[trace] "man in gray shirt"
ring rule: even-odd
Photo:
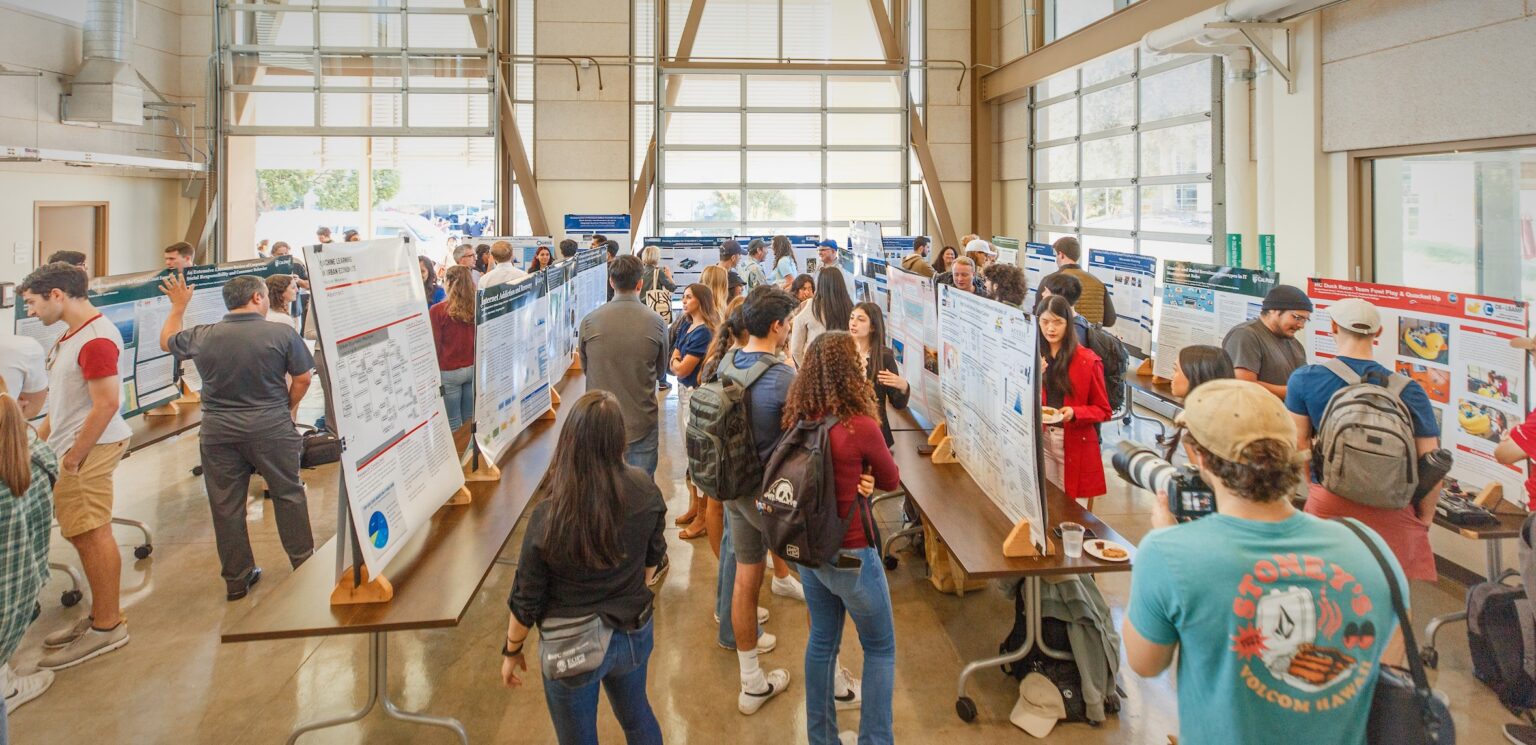
[[[668,332],[659,314],[640,302],[639,293],[643,278],[643,264],[631,254],[617,257],[608,263],[609,283],[613,293],[612,299],[586,316],[580,326],[579,351],[589,390],[603,389],[613,393],[620,403],[626,430],[626,462],[654,476],[658,464],[659,408],[656,396],[656,381],[669,362]]]
[[[223,287],[223,299],[229,312],[220,322],[183,330],[185,311],[194,293],[180,274],[172,274],[161,283],[173,306],[159,337],[162,349],[194,362],[202,379],[203,418],[200,434],[200,453],[228,601],[242,599],[261,576],[251,550],[246,523],[246,500],[251,472],[262,474],[275,507],[277,529],[292,566],[296,568],[315,551],[305,491],[299,476],[302,441],[293,424],[293,413],[309,388],[315,359],[291,326],[265,321],[269,301],[264,280],[251,275],[236,276]]]
[[[1233,327],[1224,338],[1222,346],[1232,360],[1237,378],[1257,383],[1281,399],[1285,400],[1287,382],[1292,372],[1306,364],[1304,347],[1296,337],[1310,321],[1313,305],[1304,292],[1294,286],[1278,285],[1265,296],[1259,317]]]

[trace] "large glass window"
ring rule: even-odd
[[[1536,301],[1536,151],[1536,147],[1378,158],[1372,161],[1370,218],[1376,282],[1472,293]]]
[[[907,223],[907,124],[903,107],[907,84],[900,75],[880,74],[775,72],[760,74],[715,73],[678,75],[683,90],[675,107],[662,107],[657,179],[660,228],[663,235],[717,235],[771,233],[842,234],[849,220],[877,220],[899,232]]]
[[[1137,1],[1138,0],[1045,0],[1045,41],[1049,43],[1074,32]]]
[[[1161,259],[1210,261],[1213,257],[1213,237],[1221,227],[1216,172],[1220,162],[1219,130],[1213,117],[1219,109],[1220,63],[1216,58],[1201,56],[1142,58],[1138,49],[1127,48],[1041,82],[1033,88],[1033,236],[1048,242],[1065,235],[1079,235],[1086,247],[1154,255]]]

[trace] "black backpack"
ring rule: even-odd
[[[1063,722],[1091,722],[1087,715],[1086,703],[1082,691],[1081,674],[1075,659],[1058,659],[1047,655],[1037,643],[1024,658],[1001,666],[1002,672],[1020,681],[1031,672],[1040,672],[1052,681],[1062,694],[1067,714]],[[1012,653],[1023,644],[1028,634],[1023,595],[1023,581],[1014,586],[1015,624],[999,647],[999,655]],[[1057,618],[1041,617],[1041,642],[1055,650],[1071,650],[1068,623]],[[1119,713],[1121,695],[1118,687],[1106,693],[1104,707],[1107,714]]]
[[[756,496],[762,483],[764,469],[754,441],[749,410],[748,389],[771,367],[782,362],[776,357],[767,354],[745,371],[737,371],[734,361],[736,352],[732,350],[716,369],[711,377],[694,391],[690,403],[685,438],[690,474],[695,485],[707,495],[723,501]]]
[[[1467,595],[1468,639],[1475,677],[1490,687],[1505,707],[1518,715],[1536,707],[1536,630],[1536,615],[1523,587],[1512,587],[1496,582],[1485,582],[1472,586]]]
[[[871,547],[880,545],[871,525],[869,501],[860,494],[846,519],[838,517],[836,487],[830,455],[830,429],[838,424],[838,417],[825,417],[820,420],[800,422],[781,437],[766,467],[756,505],[763,518],[763,531],[772,551],[790,561],[808,567],[818,567],[835,560],[851,521],[860,514]]]
[[[1100,325],[1079,317],[1077,321],[1083,343],[1102,360],[1108,400],[1112,411],[1119,411],[1125,402],[1126,387],[1124,382],[1129,360],[1128,355],[1121,341],[1107,331]]]

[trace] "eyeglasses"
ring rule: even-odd
[[[1291,311],[1286,313],[1286,317],[1296,322],[1303,324],[1309,323],[1311,317],[1309,313]]]

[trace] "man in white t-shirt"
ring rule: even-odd
[[[89,303],[85,273],[66,264],[48,264],[32,272],[19,287],[30,313],[46,325],[63,322],[67,329],[47,356],[50,394],[45,422],[39,431],[59,458],[60,474],[54,491],[55,513],[63,536],[76,548],[91,591],[92,605],[90,615],[44,639],[44,646],[53,649],[37,663],[40,669],[56,670],[73,666],[125,646],[130,638],[119,606],[121,559],[111,528],[114,471],[127,449],[132,432],[119,414],[122,384],[118,368],[124,345],[118,328]]]
[[[43,348],[35,339],[25,336],[6,335],[0,337],[0,380],[4,381],[7,390],[13,393],[22,410],[24,416],[29,420],[38,417],[43,407],[48,393],[48,376]]]
[[[527,272],[523,271],[513,264],[513,247],[509,241],[495,241],[491,246],[489,255],[494,264],[492,268],[479,278],[477,288],[483,290],[490,287],[515,281],[527,276]]]

